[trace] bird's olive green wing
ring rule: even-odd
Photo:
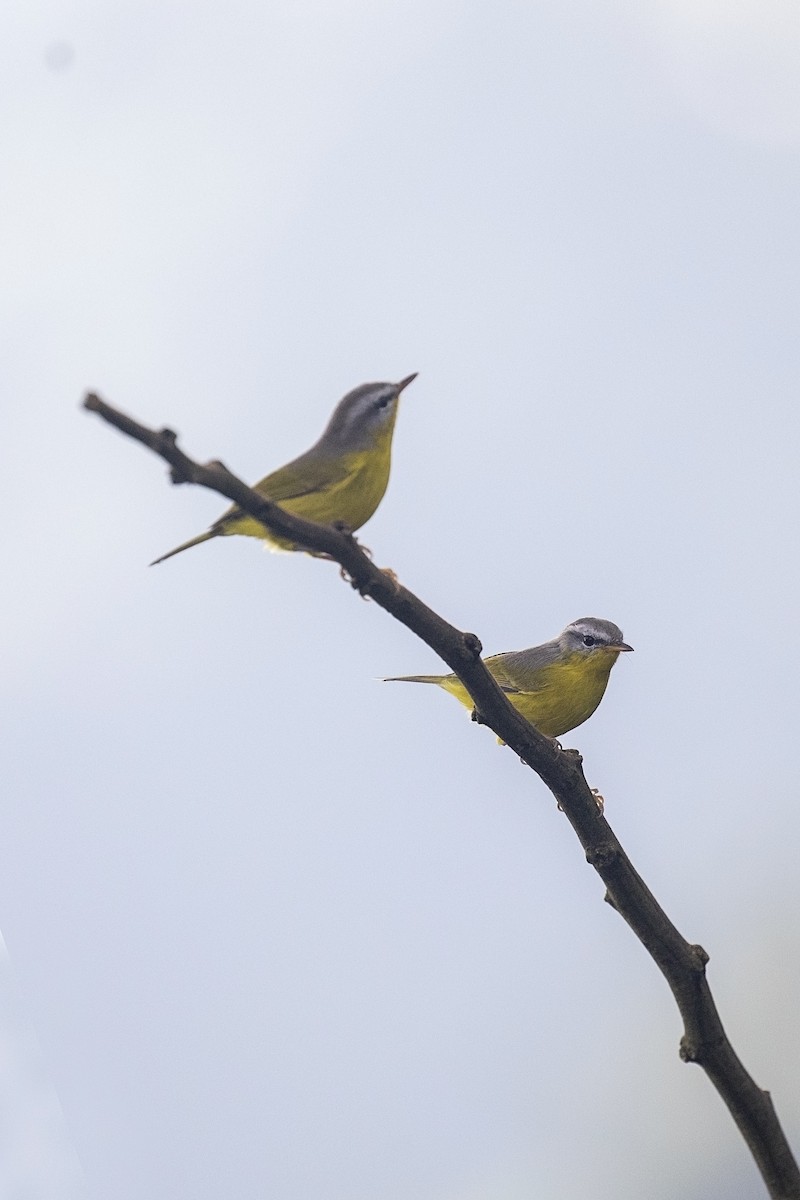
[[[506,654],[498,654],[485,658],[484,662],[490,673],[505,693],[512,694],[517,693],[520,689],[512,683],[505,668],[504,659]]]
[[[496,654],[484,660],[487,667],[502,689],[509,695],[524,693],[530,694],[544,689],[548,684],[549,673],[546,669],[555,661],[558,655],[558,645],[556,641],[526,650]]]
[[[292,462],[278,469],[254,485],[254,489],[277,502],[333,490],[353,473],[349,456],[328,457],[308,452]]]

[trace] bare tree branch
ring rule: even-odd
[[[480,721],[490,727],[549,787],[577,834],[588,860],[606,885],[606,899],[631,927],[660,969],[671,988],[685,1026],[679,1052],[684,1061],[701,1065],[730,1111],[758,1166],[770,1196],[777,1200],[800,1200],[800,1173],[775,1112],[769,1093],[759,1088],[743,1066],[727,1038],[706,979],[707,952],[682,937],[639,876],[600,810],[583,774],[581,755],[540,734],[514,709],[481,661],[481,643],[475,635],[457,630],[371,561],[347,530],[314,524],[290,514],[252,490],[217,461],[202,466],[177,449],[176,436],[170,429],[153,430],[139,424],[90,393],[82,405],[156,453],[170,465],[173,483],[192,482],[219,492],[277,534],[340,563],[355,590],[372,599],[426,642],[461,679],[472,698]]]

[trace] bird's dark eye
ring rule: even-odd
[[[585,647],[593,647],[596,643],[596,638],[593,636],[588,634],[583,636],[582,641]]]
[[[376,404],[376,408],[380,409],[384,409],[388,407],[391,401],[391,397],[386,396],[378,400]]]

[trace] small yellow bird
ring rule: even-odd
[[[622,631],[610,621],[588,617],[579,619],[567,626],[557,638],[538,646],[520,651],[496,654],[484,660],[486,666],[514,707],[544,735],[556,738],[582,724],[594,713],[604,694],[611,670],[621,653],[632,651],[632,647],[624,642]],[[475,707],[472,699],[456,674],[391,677],[386,681],[405,681],[436,684],[454,696],[469,709]]]
[[[264,478],[254,486],[257,491],[299,517],[322,524],[341,522],[351,531],[359,529],[374,514],[386,491],[390,470],[392,441],[400,394],[417,377],[415,372],[397,383],[380,382],[361,385],[347,394],[336,407],[322,436],[308,451]],[[234,505],[212,524],[209,530],[154,560],[153,565],[215,537],[236,534],[260,538],[276,549],[294,550],[300,547],[271,533],[260,523]]]

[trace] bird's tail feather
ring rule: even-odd
[[[389,682],[393,681],[416,682],[421,683],[440,684],[443,677],[439,675],[410,675],[412,676],[394,677],[385,677],[383,681]]]
[[[155,565],[164,561],[194,546],[202,543],[219,535],[217,531],[208,531],[180,545],[153,561],[149,565]]]

